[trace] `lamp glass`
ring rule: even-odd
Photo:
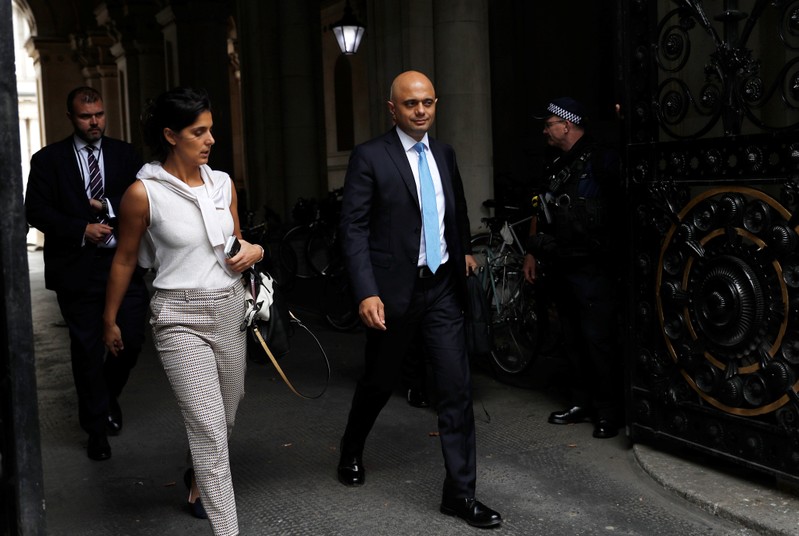
[[[356,25],[337,25],[332,28],[342,54],[351,55],[356,53],[360,45],[365,29],[364,27]]]

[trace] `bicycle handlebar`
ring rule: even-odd
[[[487,208],[500,208],[508,210],[522,210],[522,207],[513,205],[508,205],[504,204],[502,205],[498,205],[495,199],[487,199],[481,204]]]

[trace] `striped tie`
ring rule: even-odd
[[[89,185],[89,194],[91,199],[101,199],[104,193],[103,182],[98,163],[96,158],[93,153],[95,148],[91,145],[87,145],[86,148],[88,154],[87,158],[90,178]]]
[[[88,166],[89,170],[89,195],[91,199],[102,199],[104,195],[103,181],[98,162],[94,154],[95,147],[91,145],[86,145]],[[113,239],[113,233],[109,233],[104,240],[104,244],[109,245]],[[103,215],[98,218],[98,222],[108,224],[108,218]]]

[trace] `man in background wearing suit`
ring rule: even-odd
[[[143,342],[148,297],[141,270],[134,277],[120,312],[127,338],[124,351],[117,356],[107,355],[103,342],[102,314],[104,309],[106,283],[116,245],[114,229],[122,195],[134,179],[143,162],[130,144],[104,136],[106,119],[101,95],[94,88],[78,87],[67,96],[67,113],[75,132],[64,140],[48,145],[32,157],[26,196],[26,210],[28,222],[45,234],[44,255],[46,288],[55,291],[61,312],[69,330],[73,376],[77,393],[80,425],[89,435],[87,450],[88,457],[97,461],[110,459],[111,451],[107,436],[118,434],[122,428],[122,416],[118,398],[135,364]]]
[[[339,482],[350,486],[364,484],[365,474],[362,457],[367,436],[400,377],[408,345],[418,333],[430,356],[437,393],[438,424],[446,472],[440,509],[443,514],[460,517],[474,527],[493,527],[501,524],[501,515],[475,499],[476,469],[475,434],[469,362],[466,355],[463,316],[466,268],[465,255],[470,252],[467,238],[469,225],[463,188],[453,149],[426,136],[435,118],[436,97],[432,82],[420,72],[406,71],[393,80],[388,107],[396,126],[385,134],[356,147],[351,154],[345,181],[341,221],[344,254],[360,316],[367,328],[365,350],[365,371],[356,388],[345,433],[342,439],[338,473]]]

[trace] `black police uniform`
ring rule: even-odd
[[[558,158],[551,164],[544,193],[539,195],[546,205],[547,215],[539,205],[537,234],[529,239],[528,250],[540,262],[543,273],[543,283],[556,306],[571,367],[569,381],[573,405],[591,409],[597,422],[621,424],[623,392],[622,355],[619,338],[617,289],[616,281],[620,260],[615,248],[619,241],[612,238],[621,229],[615,224],[621,211],[613,205],[620,199],[621,180],[618,153],[596,143],[585,134],[569,151]]]

